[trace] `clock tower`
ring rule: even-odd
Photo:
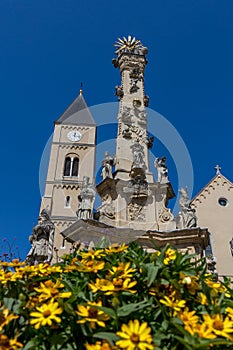
[[[55,121],[53,138],[51,146],[50,156],[44,196],[42,198],[40,213],[45,208],[50,214],[50,220],[54,223],[55,229],[53,247],[53,261],[56,261],[56,256],[62,256],[65,252],[69,253],[70,245],[67,241],[65,245],[61,232],[73,224],[77,219],[77,211],[80,200],[79,196],[85,182],[91,185],[95,182],[94,174],[95,166],[95,152],[96,130],[96,125],[83,96],[81,89],[78,96],[59,118]]]

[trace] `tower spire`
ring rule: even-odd
[[[80,95],[84,94],[83,93],[83,83],[81,81],[80,86]]]

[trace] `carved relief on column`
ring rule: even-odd
[[[130,147],[132,150],[133,156],[133,160],[132,169],[136,168],[141,169],[144,171],[146,170],[145,159],[144,147],[140,144],[138,138],[131,147],[130,145]]]
[[[137,84],[143,80],[143,73],[141,72],[139,67],[135,67],[130,71],[129,75],[130,81],[130,94],[136,93],[140,88]]]
[[[174,218],[173,214],[172,214],[170,209],[165,207],[163,207],[159,210],[158,217],[158,223],[166,223],[173,220]]]
[[[128,205],[128,220],[131,221],[144,221],[145,219],[145,209],[146,209],[144,205],[139,203],[135,201],[131,201]]]
[[[111,194],[106,194],[100,199],[102,200],[102,204],[98,209],[98,211],[101,213],[99,214],[105,216],[110,219],[114,219],[116,218],[115,213],[115,208],[113,204],[112,199],[110,195]]]

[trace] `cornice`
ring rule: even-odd
[[[65,184],[59,183],[61,184],[55,183],[54,186],[54,188],[61,189],[69,189],[73,190],[73,189],[77,190],[81,187],[80,186],[79,184]]]
[[[79,145],[81,144],[77,145],[71,144],[63,142],[61,143],[62,142],[58,142],[53,144],[57,144],[60,146],[58,147],[62,149],[77,150],[85,150],[89,148],[90,147],[94,147],[93,143],[92,145],[87,144]]]

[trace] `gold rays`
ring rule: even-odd
[[[140,40],[138,40],[134,37],[128,36],[128,38],[124,37],[121,39],[122,38],[118,38],[115,44],[113,45],[117,48],[116,53],[117,54],[121,52],[121,51],[126,49],[130,51],[132,51],[135,49],[139,49],[143,48],[143,46]]]

